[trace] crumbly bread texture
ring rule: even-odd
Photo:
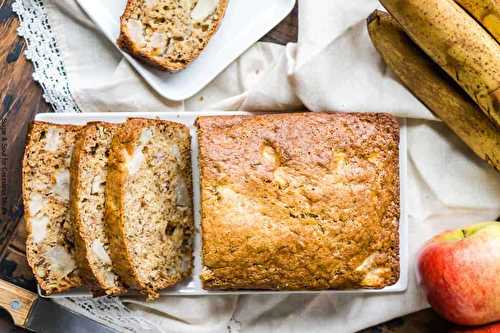
[[[167,121],[144,119],[130,119],[122,126],[113,139],[110,152],[106,190],[106,219],[109,229],[109,237],[111,244],[111,256],[114,267],[126,285],[140,291],[151,299],[159,298],[159,290],[172,286],[192,273],[192,238],[194,231],[194,225],[192,207],[192,189],[189,129],[183,125]]]
[[[399,278],[399,126],[396,118],[385,114],[298,113],[255,116],[227,116],[201,117],[197,119],[200,155],[202,214],[203,270],[200,276],[205,289],[284,289],[289,290],[312,289],[379,288],[396,283]]]
[[[177,71],[183,69],[196,58],[202,52],[217,29],[224,15],[228,0],[128,0],[125,11],[121,18],[120,29],[120,35],[117,41],[118,46],[131,55],[156,67],[161,70],[170,71]]]
[[[24,155],[22,187],[25,212],[24,217],[27,233],[26,249],[27,259],[40,286],[47,295],[80,286],[81,282],[74,256],[74,240],[69,211],[70,161],[75,139],[80,127],[68,125],[58,125],[39,122],[34,122],[30,130]]]
[[[126,291],[118,275],[114,273],[111,259],[109,255],[109,244],[104,217],[105,207],[105,188],[108,166],[108,159],[112,138],[119,128],[118,124],[100,123],[90,123],[81,130],[77,139],[71,163],[70,209],[76,244],[76,260],[80,270],[80,274],[86,285],[96,295],[120,295]]]

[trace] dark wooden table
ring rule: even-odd
[[[21,169],[21,161],[23,153],[27,126],[37,113],[51,112],[51,107],[43,100],[41,89],[32,79],[32,65],[23,55],[26,46],[24,40],[16,35],[19,20],[11,8],[12,0],[0,0],[0,94],[1,106],[0,117],[1,121],[0,136],[1,147],[0,170],[0,278],[34,291],[35,287],[34,279],[25,259],[25,233],[22,221],[22,209],[20,179]],[[430,310],[427,310],[377,326],[363,332],[446,332],[447,323],[442,320]],[[261,40],[283,44],[292,41],[296,41],[297,35],[297,7],[289,17]],[[0,332],[23,332],[23,330],[14,328],[6,312],[0,310]]]

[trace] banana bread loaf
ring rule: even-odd
[[[399,124],[395,118],[386,114],[305,113],[250,116],[218,116],[197,118],[201,180],[202,236],[203,270],[200,277],[205,289],[265,289],[288,290],[316,289],[380,288],[393,284],[399,279]]]

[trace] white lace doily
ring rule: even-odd
[[[66,298],[57,300],[58,303],[70,309],[75,312],[82,314],[108,326],[120,332],[143,333],[147,332],[150,333],[157,332],[153,325],[149,323],[145,319],[134,316],[132,312],[116,297],[102,297],[100,298]]]
[[[24,37],[27,45],[25,52],[26,58],[32,61],[34,68],[33,79],[40,84],[43,90],[43,97],[53,108],[57,112],[79,112],[80,110],[72,98],[61,55],[57,47],[55,37],[49,23],[43,0],[15,0],[12,7],[13,11],[16,12],[20,19],[20,25],[18,29],[18,35]]]

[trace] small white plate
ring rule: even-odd
[[[312,291],[275,291],[253,290],[219,291],[203,290],[199,275],[202,269],[201,256],[201,241],[200,228],[201,222],[200,209],[200,199],[198,155],[198,142],[194,123],[197,117],[201,115],[253,115],[248,112],[209,111],[211,112],[176,112],[154,113],[44,113],[36,115],[35,120],[52,123],[81,125],[91,121],[102,121],[119,123],[124,121],[129,117],[155,118],[179,122],[189,127],[192,135],[192,159],[195,227],[196,227],[194,247],[194,268],[192,277],[172,288],[163,290],[160,295],[203,295],[226,294],[263,294],[322,293],[345,294],[386,293],[403,291],[407,289],[408,279],[408,234],[406,201],[407,159],[407,128],[405,119],[400,119],[400,231],[400,278],[397,284],[381,289],[334,290]],[[45,297],[39,288],[39,294],[43,297],[53,298],[90,296],[89,291],[82,289],[78,289]],[[131,291],[130,295],[138,294]]]
[[[168,99],[178,101],[186,99],[197,93],[218,75],[232,62],[286,17],[294,7],[296,0],[229,0],[226,13],[217,32],[212,37],[206,48],[199,57],[184,70],[176,73],[168,73],[157,70],[136,60],[127,54],[122,52],[125,57],[137,71],[159,94]],[[125,8],[126,0],[103,1],[99,0],[76,0],[81,7],[110,41],[116,46],[116,40],[119,35],[119,20]]]

